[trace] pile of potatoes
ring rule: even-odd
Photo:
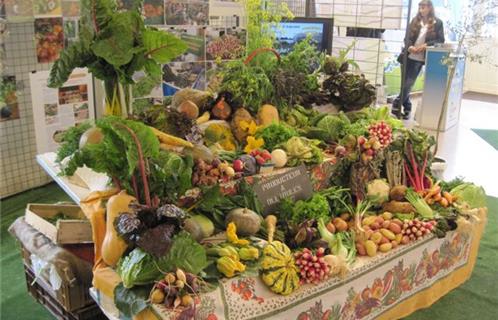
[[[407,236],[402,234],[403,222],[398,219],[393,219],[392,213],[388,212],[384,212],[382,215],[365,217],[362,222],[362,227],[364,230],[364,237],[360,237],[357,239],[356,246],[357,251],[360,256],[368,256],[372,257],[376,255],[378,251],[383,252],[388,252],[394,248],[401,244],[406,244],[410,242],[410,238]]]

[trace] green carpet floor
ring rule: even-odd
[[[497,151],[498,149],[498,130],[480,129],[472,129],[472,131],[473,131],[489,144],[495,148]]]
[[[471,319],[475,317],[481,320],[488,320],[495,319],[498,312],[498,279],[496,271],[498,267],[498,198],[488,198],[489,215],[488,222],[484,236],[481,242],[478,259],[472,277],[467,282],[444,297],[428,309],[421,310],[404,319],[407,320],[415,320],[436,319],[440,320]],[[57,185],[52,184],[45,187],[29,191],[2,201],[0,205],[1,211],[1,246],[0,250],[1,270],[0,279],[1,283],[0,298],[1,304],[0,319],[34,319],[39,320],[54,319],[43,307],[39,305],[27,294],[22,262],[19,249],[14,240],[7,231],[8,226],[19,216],[23,215],[26,203],[51,203],[70,200]]]
[[[0,205],[1,215],[1,235],[0,258],[1,262],[0,273],[0,282],[1,286],[0,295],[0,319],[7,319],[46,320],[54,318],[43,306],[37,303],[27,292],[23,266],[20,250],[14,239],[7,230],[10,225],[15,219],[23,214],[27,203],[53,203],[61,201],[71,201],[64,191],[54,184],[51,184],[44,187],[28,191],[1,201]]]

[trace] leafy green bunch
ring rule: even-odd
[[[149,91],[161,78],[161,64],[167,63],[184,52],[187,48],[186,44],[172,34],[149,27],[145,27],[141,11],[142,1],[137,0],[131,9],[126,11],[119,11],[115,0],[82,0],[79,39],[62,52],[59,59],[55,62],[51,70],[48,85],[53,88],[62,86],[74,69],[80,67],[87,67],[96,78],[106,81],[106,94],[112,95],[118,82],[124,85],[136,84],[132,77],[136,71],[144,71],[147,77],[142,80],[149,83]],[[150,84],[150,79],[154,79],[154,83]]]
[[[104,173],[113,179],[116,186],[126,189],[128,193],[136,196],[140,203],[148,203],[153,195],[165,202],[173,202],[187,190],[191,187],[191,180],[193,161],[191,157],[181,157],[175,154],[159,149],[159,141],[150,128],[140,122],[129,120],[125,120],[115,116],[110,116],[97,120],[96,125],[103,133],[102,141],[94,144],[88,143],[82,148],[74,150],[71,154],[63,154],[67,156],[71,155],[70,159],[63,169],[62,174],[70,176],[74,174],[76,169],[85,165],[97,172]],[[68,153],[72,144],[68,141]]]
[[[270,101],[274,91],[271,81],[264,69],[258,66],[243,64],[245,63],[237,59],[226,64],[220,73],[223,80],[220,86],[220,91],[230,92],[232,95],[232,102],[236,104],[236,106],[242,106],[248,109],[251,113],[255,115],[261,106],[266,102]]]

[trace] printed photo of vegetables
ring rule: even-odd
[[[15,0],[3,0],[5,8],[5,13],[8,21],[19,21],[33,16],[33,4],[32,0],[21,0],[23,1]]]
[[[81,104],[74,104],[73,106],[74,118],[77,123],[87,120],[88,120],[89,116],[89,114],[88,103],[85,103]]]
[[[58,112],[58,107],[56,103],[52,103],[48,104],[44,104],[45,122],[47,125],[51,125],[57,123],[58,121],[58,116],[57,118]]]
[[[245,54],[246,46],[246,31],[242,29],[224,28],[216,28],[207,31],[206,40],[207,43],[206,48],[206,52],[207,60],[217,60],[215,59],[231,60],[241,58]]]
[[[209,2],[189,2],[187,9],[187,25],[208,25],[209,21]]]
[[[62,14],[61,1],[62,0],[33,0],[33,14],[36,16],[41,16],[60,15]]]
[[[165,5],[166,25],[194,25],[201,26],[208,25],[209,21],[209,2],[205,1],[198,1],[176,0],[166,0]]]
[[[78,17],[80,14],[80,4],[78,0],[62,0],[62,15],[65,17]]]
[[[63,49],[64,41],[64,37],[62,23],[62,18],[40,18],[35,20],[34,24],[35,30],[35,35],[37,58],[39,63],[47,63],[52,62],[59,58],[60,51]]]
[[[2,76],[2,81],[0,87],[0,122],[6,121],[8,120],[19,119],[19,108],[16,91],[16,80],[15,76]]]
[[[64,18],[63,22],[64,36],[64,47],[66,48],[70,46],[73,42],[77,41],[78,37],[78,33],[79,20],[76,18]]]
[[[175,0],[166,0],[165,5],[165,16],[167,25],[187,25],[187,6],[188,6],[186,2],[179,2]]]
[[[186,62],[205,61],[205,28],[193,27],[184,27],[180,28],[176,28],[170,31],[176,35],[189,46],[186,52],[174,60],[176,62]]]
[[[82,85],[78,85],[59,88],[58,94],[59,104],[61,105],[80,102],[88,101],[88,89],[86,84]]]
[[[143,4],[143,9],[145,18],[143,22],[147,25],[164,25],[164,0],[145,0]]]
[[[189,62],[185,63],[181,62],[175,62],[163,66],[163,81],[174,86],[178,88],[191,88],[200,90],[204,90],[206,85],[206,67],[204,62]]]

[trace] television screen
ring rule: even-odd
[[[318,50],[330,53],[331,49],[332,33],[331,34],[332,24],[332,19],[306,18],[296,18],[291,21],[282,21],[279,26],[274,29],[276,34],[276,41],[275,48],[282,54],[289,52],[297,42],[304,40],[309,35],[310,35]]]

